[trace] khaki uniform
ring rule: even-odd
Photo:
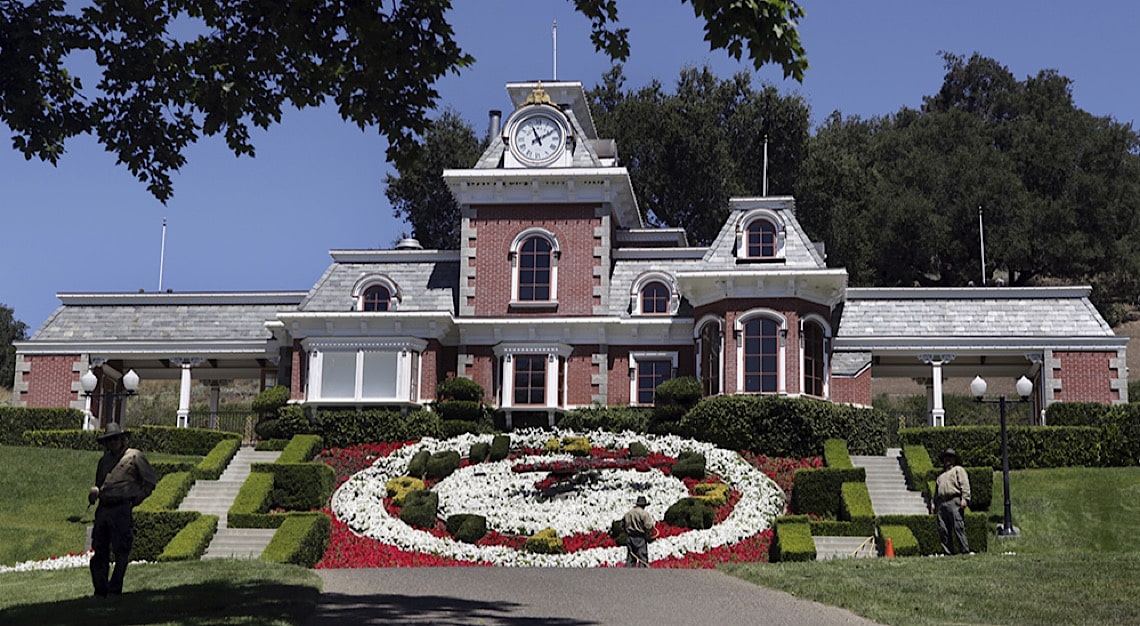
[[[970,500],[970,486],[967,472],[961,465],[954,465],[937,476],[936,480],[935,501],[939,535],[944,553],[949,555],[955,553],[955,540],[960,553],[970,553],[963,516],[964,511],[963,504],[968,504]]]
[[[627,556],[626,567],[648,567],[648,551],[647,544],[655,529],[656,521],[645,509],[640,506],[636,506],[624,515],[623,522],[628,539],[627,544]]]
[[[110,451],[105,452],[97,467],[96,477],[99,505],[96,510],[92,538],[93,555],[90,566],[95,595],[122,594],[123,582],[134,538],[132,509],[150,494],[157,482],[157,475],[143,454],[137,449],[125,448],[120,456]],[[111,554],[114,554],[115,566],[108,580]]]

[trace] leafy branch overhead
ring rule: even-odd
[[[443,76],[470,66],[475,59],[461,50],[447,16],[451,0],[283,0],[270,5],[250,0],[157,0],[150,2],[106,0],[79,7],[64,0],[0,0],[0,120],[12,130],[13,147],[30,158],[58,163],[70,138],[91,133],[163,203],[173,195],[171,175],[185,165],[184,149],[204,136],[222,135],[235,155],[254,155],[250,126],[265,129],[281,121],[283,107],[306,108],[332,101],[343,119],[363,128],[375,128],[388,142],[387,157],[398,165],[412,160],[440,95],[433,86]],[[787,75],[801,78],[806,65],[794,24],[803,12],[789,0],[682,0],[692,4],[696,15],[705,20],[706,40],[739,60],[746,46],[753,63],[779,62]],[[618,28],[617,0],[574,0],[575,8],[592,21],[594,45],[615,60],[629,57],[628,28]],[[92,58],[96,67],[93,81],[76,69],[87,71]]]

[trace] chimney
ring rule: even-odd
[[[502,112],[499,110],[489,110],[489,120],[488,137],[493,138],[499,134],[501,129],[501,120]]]

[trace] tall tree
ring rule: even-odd
[[[304,108],[332,99],[343,119],[363,128],[374,127],[388,142],[388,158],[394,162],[415,159],[416,138],[427,129],[427,115],[439,98],[433,84],[447,72],[457,72],[475,61],[458,46],[446,15],[451,0],[287,0],[271,3],[232,0],[100,0],[89,4],[52,0],[0,0],[0,119],[13,133],[13,146],[27,157],[57,163],[69,138],[91,133],[162,202],[173,194],[171,174],[185,164],[184,149],[202,137],[221,134],[235,155],[254,155],[249,126],[265,128],[280,121],[283,105]],[[799,81],[808,65],[795,26],[804,13],[795,0],[684,0],[704,22],[709,45],[739,59],[746,50],[755,67],[773,61]],[[592,20],[594,45],[619,61],[629,55],[628,29],[619,27],[617,0],[574,0],[575,8]],[[77,70],[93,58],[97,79],[94,90],[86,89]]]
[[[0,386],[11,390],[13,386],[15,375],[15,348],[13,342],[26,339],[27,327],[23,322],[15,319],[13,309],[0,303]]]
[[[692,244],[707,244],[718,233],[728,211],[728,198],[741,195],[760,195],[764,187],[764,137],[770,138],[769,194],[790,193],[801,162],[802,148],[807,139],[810,112],[800,96],[781,96],[772,85],[754,91],[749,73],[740,73],[729,79],[718,79],[708,67],[682,69],[674,93],[670,94],[656,81],[636,91],[623,90],[624,78],[621,67],[616,65],[588,95],[599,135],[616,139],[620,163],[629,169],[642,214],[649,224],[685,228]]]
[[[459,247],[461,219],[459,207],[442,178],[444,169],[473,167],[487,145],[489,138],[479,140],[471,126],[449,108],[440,117],[429,122],[414,159],[396,164],[398,175],[387,175],[385,195],[393,206],[394,215],[408,221],[412,226],[412,234],[424,247],[432,249],[455,249]]]

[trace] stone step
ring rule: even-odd
[[[873,537],[846,537],[824,536],[812,536],[815,543],[817,554],[816,560],[826,560],[844,558],[873,558],[878,556]]]
[[[237,558],[250,559],[259,557],[272,538],[275,529],[233,529],[225,528],[218,531],[203,557],[204,559],[223,558]]]

